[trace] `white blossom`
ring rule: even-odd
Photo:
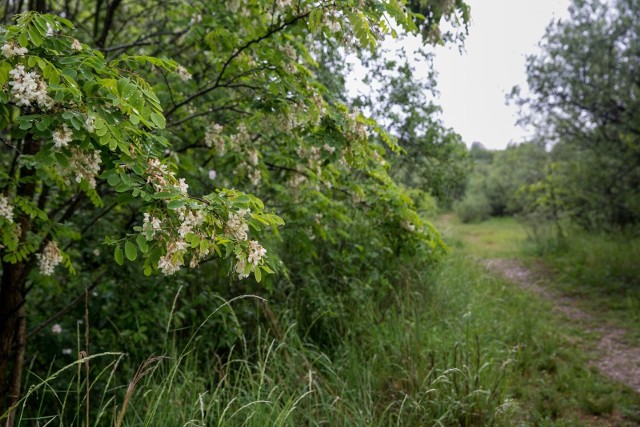
[[[9,42],[4,44],[1,49],[4,56],[9,59],[15,56],[24,56],[28,51],[26,48],[18,46],[13,42]]]
[[[157,232],[161,231],[162,227],[161,220],[156,217],[151,217],[149,213],[145,212],[144,214],[143,225],[142,227],[143,231],[150,233],[151,237]]]
[[[52,333],[56,334],[60,334],[62,332],[62,328],[60,324],[54,324],[51,329]]]
[[[202,16],[201,14],[197,14],[193,16],[192,17],[190,21],[189,24],[191,26],[202,21]]]
[[[82,50],[82,46],[80,42],[76,39],[74,39],[71,45],[71,48],[75,50],[80,51]]]
[[[223,128],[220,124],[214,124],[207,129],[204,140],[206,146],[210,148],[215,145],[216,151],[219,156],[225,155],[225,142],[221,135]]]
[[[244,219],[244,217],[249,210],[240,210],[235,214],[229,214],[229,218],[226,225],[230,233],[234,235],[238,240],[247,240],[248,236],[248,226]]]
[[[13,222],[13,206],[9,203],[9,199],[5,196],[0,195],[0,217],[4,217],[8,222]]]
[[[236,254],[237,261],[235,266],[235,270],[238,274],[238,278],[241,280],[248,277],[250,273],[245,273],[246,265],[246,261],[244,257],[240,254],[238,254],[237,256]]]
[[[62,354],[65,355],[71,355],[72,353],[72,349],[70,348],[64,348],[66,349],[62,349]]]
[[[216,176],[217,176],[217,172],[216,171],[212,169],[213,170],[209,170],[208,175],[208,176],[210,180],[215,180]]]
[[[184,81],[186,81],[191,80],[192,76],[185,67],[184,67],[180,65],[177,68],[176,72],[180,78]]]
[[[66,124],[67,123],[63,123],[61,128],[52,133],[54,144],[56,148],[60,148],[68,146],[68,143],[72,141],[73,136],[72,132]]]
[[[323,149],[329,153],[332,154],[336,149],[335,147],[331,146],[328,144],[324,144]]]
[[[100,152],[95,150],[87,151],[74,147],[70,148],[71,155],[69,159],[69,166],[62,169],[60,176],[67,177],[73,174],[74,176],[73,180],[79,184],[84,179],[92,189],[96,187],[96,176],[99,174],[101,161]]]
[[[23,65],[17,65],[9,73],[12,79],[9,83],[11,87],[11,95],[16,101],[16,106],[21,106],[30,107],[35,103],[40,107],[47,110],[53,107],[54,103],[53,99],[47,94],[47,85],[37,72],[33,71],[27,73]]]
[[[408,220],[404,220],[402,221],[401,222],[401,226],[408,231],[413,232],[415,231],[415,225],[409,221]]]
[[[258,151],[256,149],[252,149],[247,152],[248,156],[249,163],[254,166],[257,166],[259,161]]]
[[[253,266],[257,266],[262,259],[266,253],[266,249],[261,246],[257,241],[252,241],[249,242],[248,260]]]
[[[90,133],[93,133],[95,129],[95,118],[92,116],[87,116],[87,117],[85,120],[85,126],[86,130]]]
[[[40,273],[45,276],[49,276],[53,274],[56,266],[62,262],[63,258],[58,248],[56,243],[53,241],[49,241],[41,254],[37,254],[36,257],[38,258],[39,266]]]
[[[189,187],[184,178],[180,178],[177,186],[179,191],[184,195],[188,195],[188,187]]]

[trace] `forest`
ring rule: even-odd
[[[520,110],[518,124],[534,130],[532,137],[498,150],[465,139],[442,120],[434,58],[436,46],[461,49],[473,30],[474,9],[464,0],[8,0],[0,3],[0,424],[8,426],[640,426],[640,3],[636,0],[571,0],[567,18],[550,21],[535,53],[526,58],[527,87],[514,87],[507,99]],[[415,49],[391,49],[386,40],[421,40]],[[352,92],[354,63],[367,72],[356,79],[364,91]]]

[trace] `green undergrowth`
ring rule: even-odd
[[[462,251],[455,250],[437,267],[416,273],[406,286],[387,295],[384,301],[368,301],[359,308],[358,315],[351,320],[355,334],[347,334],[329,354],[304,341],[305,334],[285,313],[273,320],[271,329],[257,329],[251,339],[239,338],[229,353],[219,354],[207,344],[212,338],[195,329],[189,345],[178,348],[170,318],[164,356],[140,362],[138,373],[126,355],[109,354],[95,357],[90,364],[90,425],[116,425],[120,417],[124,426],[299,426],[486,425],[585,425],[585,420],[596,419],[608,425],[632,425],[640,421],[640,402],[637,396],[603,379],[586,366],[584,356],[574,346],[579,331],[559,327],[548,305],[488,274]],[[77,364],[51,378],[30,382],[41,385],[27,396],[21,425],[84,425],[86,403],[85,364]],[[202,324],[213,321],[222,311],[238,306],[234,300],[213,312]],[[122,370],[132,379],[133,386],[114,380]],[[52,385],[63,377],[66,387]],[[263,304],[256,296],[255,305]]]
[[[551,270],[550,281],[555,288],[579,301],[584,308],[598,316],[601,321],[615,324],[628,330],[628,338],[636,342],[640,341],[640,238],[614,234],[590,234],[573,229],[562,243],[557,245],[548,244],[542,247],[549,249],[537,251]],[[539,249],[538,245],[532,249]]]

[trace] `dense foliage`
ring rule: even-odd
[[[0,215],[2,270],[0,316],[0,412],[18,400],[25,357],[41,349],[31,366],[42,369],[56,355],[72,353],[76,320],[84,310],[77,303],[89,298],[93,346],[101,350],[125,349],[145,355],[159,350],[150,345],[164,334],[161,327],[178,284],[188,287],[171,309],[182,326],[196,325],[215,300],[251,292],[269,295],[274,302],[285,302],[309,338],[326,347],[343,332],[333,320],[346,316],[367,293],[383,293],[399,281],[404,255],[434,261],[444,248],[436,229],[417,214],[411,197],[394,182],[384,158],[386,150],[402,151],[395,136],[373,119],[351,108],[331,84],[323,84],[323,64],[318,62],[327,51],[343,55],[339,48],[376,50],[377,41],[387,33],[423,31],[426,40],[440,41],[439,21],[448,16],[468,20],[468,8],[461,2],[419,2],[421,14],[413,13],[400,1],[250,1],[206,1],[198,4],[145,2],[35,2],[33,6],[45,15],[25,11],[22,3],[6,3],[3,15],[8,25],[0,36],[3,57],[0,66],[0,124],[1,130]],[[268,308],[259,313],[250,309],[233,322],[223,316],[215,321],[210,345],[219,351],[232,346],[240,328],[273,319]],[[422,126],[432,142],[442,137],[460,141],[432,121],[433,126]],[[51,341],[50,327],[57,345],[33,345]],[[251,275],[262,285],[241,280]],[[77,349],[89,353],[88,343]]]
[[[527,69],[529,93],[519,98],[524,107],[525,121],[534,126],[542,140],[552,146],[553,177],[551,185],[556,188],[557,206],[571,218],[587,229],[622,229],[637,225],[640,221],[640,115],[638,69],[640,65],[640,6],[636,0],[620,0],[605,2],[597,0],[579,1],[572,2],[569,19],[551,23],[541,44],[542,53],[528,57]]]

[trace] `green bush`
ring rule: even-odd
[[[462,222],[466,223],[479,222],[488,219],[491,213],[491,207],[486,197],[482,194],[473,194],[467,196],[462,200],[454,204],[454,210]]]

